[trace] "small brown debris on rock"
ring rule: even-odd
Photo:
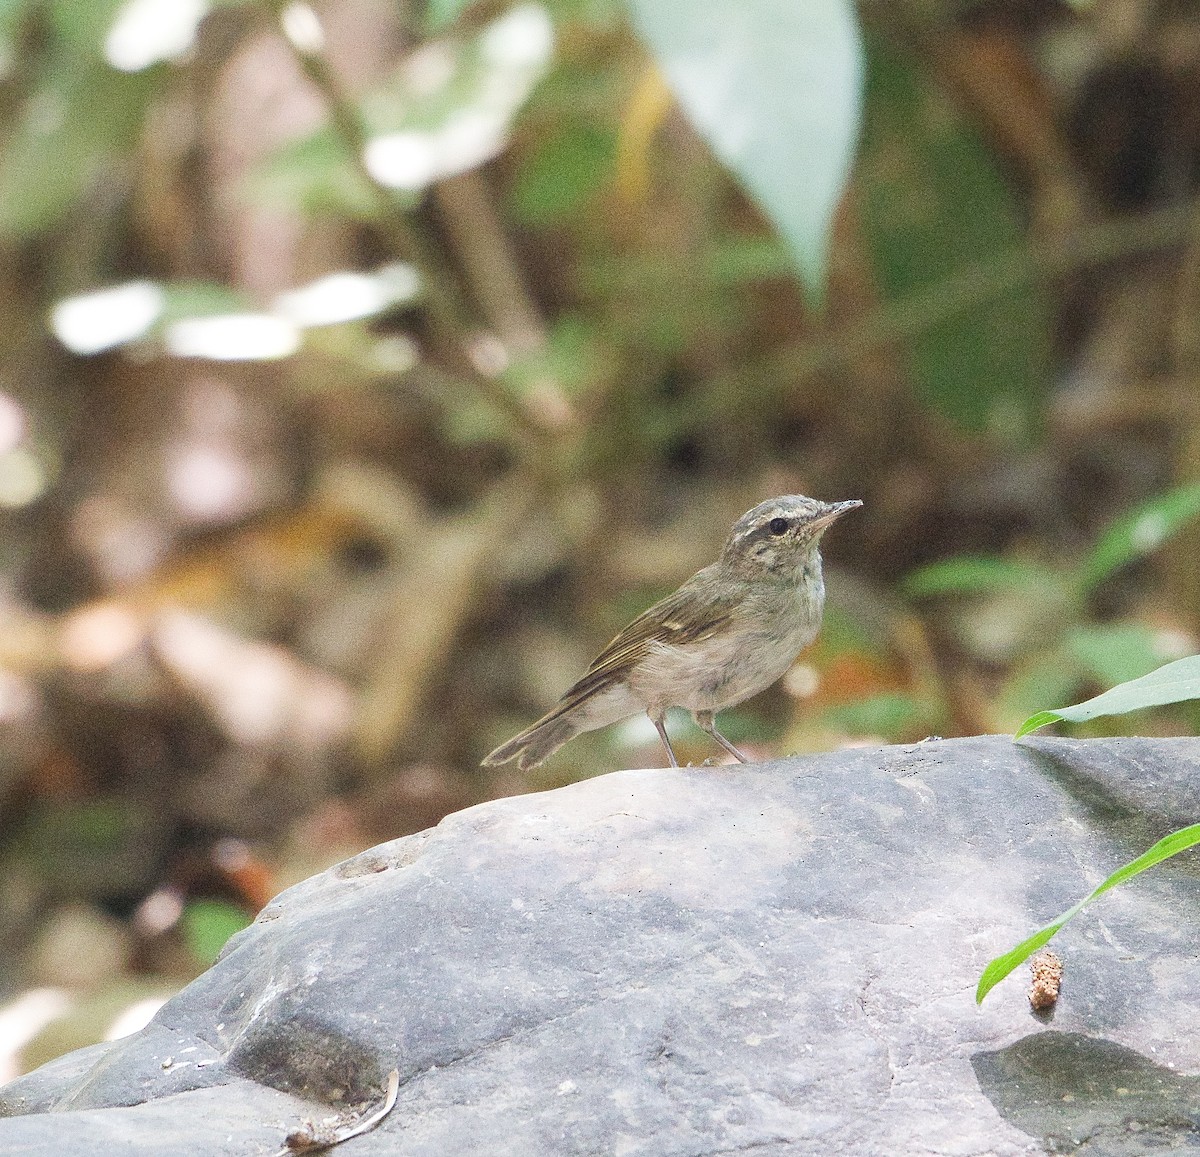
[[[1053,1007],[1058,999],[1064,968],[1063,962],[1054,952],[1046,950],[1033,957],[1030,962],[1032,982],[1027,996],[1034,1011],[1044,1011]]]
[[[322,1122],[303,1121],[300,1127],[287,1135],[284,1147],[275,1157],[291,1157],[295,1154],[313,1153],[331,1148],[372,1129],[390,1113],[396,1102],[399,1088],[399,1070],[393,1070],[389,1073],[386,1089],[381,1106],[363,1116],[353,1112],[329,1118]]]

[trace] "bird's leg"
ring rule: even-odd
[[[708,734],[737,760],[742,763],[751,762],[738,749],[720,733],[715,724],[713,711],[694,711],[693,717],[697,725]]]
[[[678,767],[679,765],[665,728],[664,717],[661,713],[657,715],[647,712],[652,721],[666,749],[670,762],[671,767]]]

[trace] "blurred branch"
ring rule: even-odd
[[[501,341],[519,356],[544,346],[546,339],[545,327],[527,288],[479,173],[472,171],[446,178],[435,185],[433,191],[448,232],[455,247],[478,305]]]
[[[537,305],[529,291],[487,187],[478,171],[469,171],[438,181],[433,190],[444,224],[477,305],[511,357],[518,359],[541,351],[547,344],[547,332]],[[554,375],[542,373],[534,388],[525,395],[526,405],[544,428],[562,429],[572,424],[575,416],[570,402]]]
[[[421,706],[432,706],[429,696],[463,626],[494,579],[497,558],[517,535],[542,497],[535,481],[515,472],[468,514],[424,529],[420,553],[413,553],[417,564],[394,593],[389,611],[380,624],[375,662],[366,673],[356,726],[357,748],[371,774],[389,774],[389,759],[408,732],[419,727]]]
[[[378,202],[377,224],[395,253],[412,263],[420,274],[427,312],[436,339],[456,375],[509,418],[522,433],[540,440],[550,433],[545,422],[495,378],[483,372],[474,363],[467,344],[479,325],[453,278],[444,274],[444,262],[433,243],[409,222],[406,208],[397,201],[392,191],[374,178],[364,160],[368,136],[357,108],[346,95],[323,54],[302,50],[284,33],[284,38],[304,75],[322,95],[335,129],[357,172]],[[278,28],[290,0],[262,0]]]
[[[1200,213],[1200,202],[1190,202],[1149,213],[1080,226],[1056,240],[1037,238],[1013,252],[978,263],[919,292],[879,308],[860,321],[840,327],[824,337],[775,351],[709,383],[710,397],[768,382],[794,382],[843,366],[892,343],[921,334],[1005,294],[1095,268],[1120,259],[1177,245],[1189,238]]]

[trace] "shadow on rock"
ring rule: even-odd
[[[1157,1151],[1200,1148],[1200,1077],[1180,1075],[1115,1042],[1074,1033],[1047,1031],[1028,1036],[1004,1049],[973,1054],[971,1061],[982,1091],[1005,1120],[1025,1132],[1041,1138],[1051,1152],[1082,1152],[1092,1157],[1140,1157]]]

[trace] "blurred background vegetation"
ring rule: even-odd
[[[827,629],[780,685],[722,719],[726,734],[757,756],[1000,730],[1200,649],[1200,392],[1200,8],[1178,0],[862,0],[548,0],[510,5],[441,0],[0,0],[0,937],[0,1077],[130,1026],[212,960],[224,938],[280,888],[367,845],[412,832],[480,800],[663,760],[647,720],[580,737],[534,774],[481,772],[479,757],[543,711],[625,621],[714,556],[733,518],[762,498],[789,491],[866,503],[827,538]],[[1159,735],[1195,730],[1189,706],[1146,712],[1132,726]],[[680,721],[679,754],[700,761],[714,751]],[[1079,734],[1132,725],[1100,719]]]

